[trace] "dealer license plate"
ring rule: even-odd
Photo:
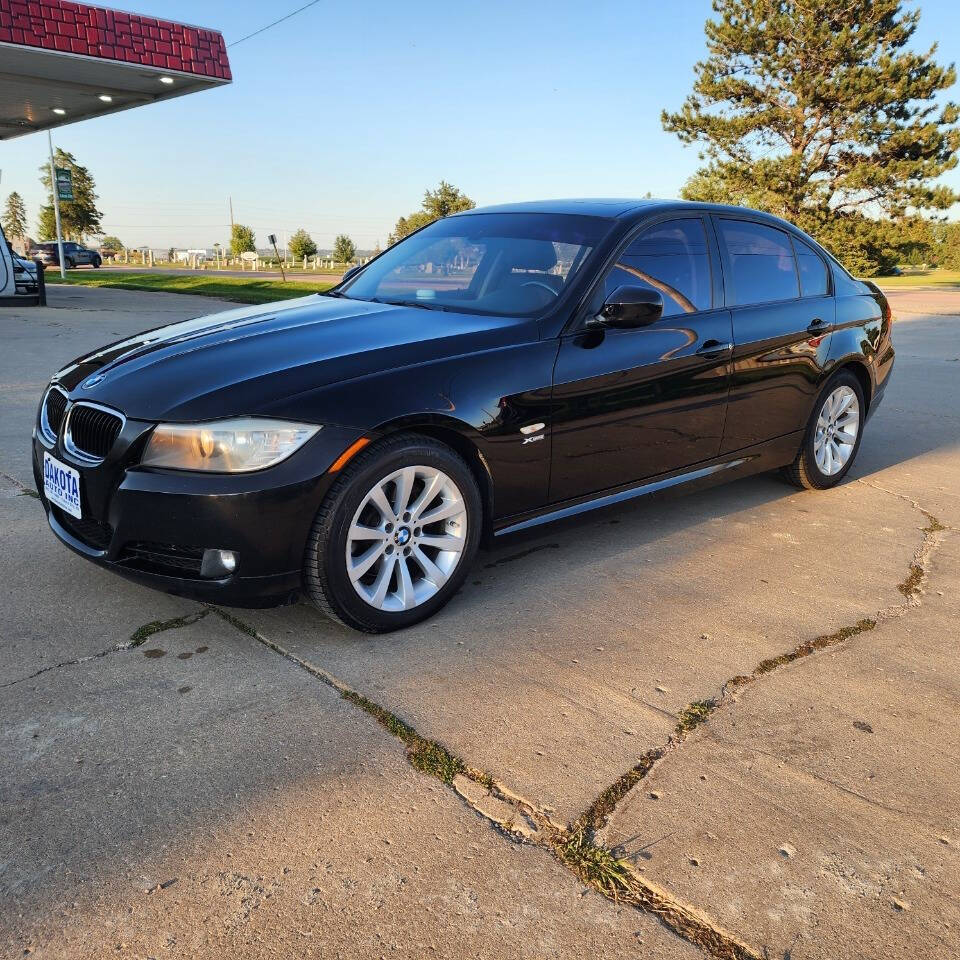
[[[80,477],[78,471],[64,464],[45,452],[44,457],[44,492],[47,499],[52,503],[78,519],[82,517],[81,510]]]

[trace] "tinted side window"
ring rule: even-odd
[[[731,303],[738,305],[752,304],[797,298],[799,294],[797,269],[789,236],[782,231],[756,223],[721,218],[717,221],[722,241],[726,247],[732,274],[732,296]]]
[[[623,252],[605,278],[604,297],[609,296],[618,286],[627,285],[655,289],[662,294],[664,302],[663,316],[667,317],[709,309],[712,305],[710,261],[704,224],[700,218],[683,218],[658,224],[640,234]]]
[[[827,269],[822,259],[808,246],[794,237],[794,242],[799,270],[801,293],[803,297],[813,297],[826,295],[829,289]]]

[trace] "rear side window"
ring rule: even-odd
[[[728,301],[737,306],[798,298],[799,284],[796,264],[789,236],[785,232],[757,223],[721,218],[717,221],[722,241],[727,251],[732,277],[732,284],[728,284]]]
[[[799,271],[801,293],[802,297],[814,297],[827,295],[829,287],[826,263],[810,247],[794,237],[794,243]]]
[[[700,218],[683,218],[658,224],[640,234],[620,256],[605,278],[604,293],[606,298],[620,286],[625,285],[656,289],[662,294],[664,302],[663,316],[668,317],[710,309],[712,305],[710,261],[704,224]]]

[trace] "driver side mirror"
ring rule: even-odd
[[[342,283],[356,275],[361,269],[363,265],[355,265],[346,271],[343,275],[340,282]]]
[[[621,285],[609,296],[597,317],[590,321],[589,325],[622,329],[637,328],[649,325],[661,318],[664,307],[663,298],[659,291],[635,286]]]

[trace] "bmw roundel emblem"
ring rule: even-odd
[[[83,384],[83,388],[88,389],[93,387],[102,382],[105,378],[105,374],[100,374],[89,377]]]

